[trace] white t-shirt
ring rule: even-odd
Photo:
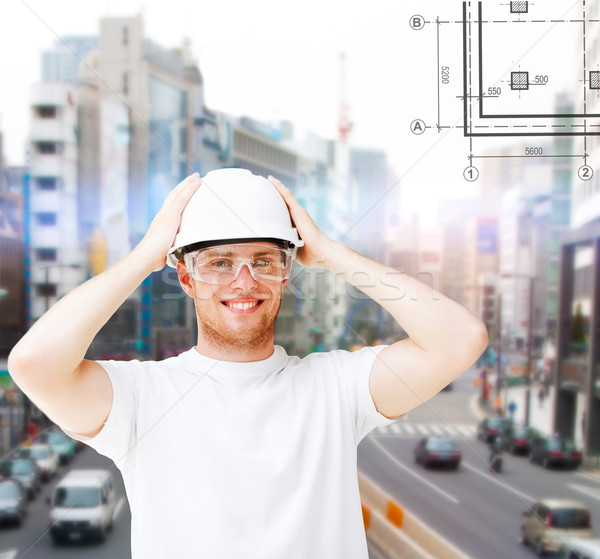
[[[115,461],[123,476],[132,515],[132,559],[367,559],[367,552],[357,479],[357,444],[372,428],[391,422],[376,411],[369,390],[369,373],[376,356],[383,346],[353,352],[339,351],[309,355],[303,359],[288,356],[278,345],[267,360],[245,363],[210,360],[193,349],[160,362],[101,362],[113,384],[112,410],[101,432],[92,438],[76,437]]]

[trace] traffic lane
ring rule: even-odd
[[[517,456],[507,453],[503,453],[503,470],[501,475],[497,476],[478,460],[468,460],[465,465],[471,468],[476,475],[488,475],[492,482],[507,486],[515,493],[531,495],[535,500],[551,497],[580,500],[590,509],[593,521],[600,519],[600,477],[583,471],[562,469],[546,469],[536,464],[532,464],[527,456]],[[476,441],[468,446],[480,455],[488,448],[482,441]],[[600,538],[600,528],[594,527],[596,536]]]
[[[0,552],[17,550],[15,557],[27,559],[45,559],[49,557],[75,557],[79,558],[83,555],[92,559],[124,559],[130,557],[130,524],[131,518],[121,475],[110,460],[100,455],[93,450],[86,447],[80,451],[69,465],[61,467],[55,477],[49,482],[43,485],[43,491],[29,504],[28,514],[20,528],[4,526],[0,529]],[[48,531],[50,523],[49,517],[50,511],[46,499],[51,497],[55,486],[70,469],[111,469],[114,477],[116,490],[120,504],[113,529],[108,535],[105,544],[79,544],[60,546],[54,545]]]
[[[486,444],[473,440],[462,440],[463,463],[459,472],[435,470],[428,470],[414,464],[413,451],[418,439],[403,439],[370,435],[370,440],[375,445],[379,455],[378,466],[395,462],[395,468],[385,473],[373,471],[373,479],[409,509],[429,522],[448,539],[475,556],[482,556],[492,539],[499,539],[503,547],[503,554],[508,552],[509,545],[513,557],[521,556],[520,546],[516,544],[523,513],[536,498],[555,495],[560,497],[577,498],[572,487],[575,482],[581,485],[585,482],[589,496],[580,499],[590,507],[593,518],[599,518],[598,503],[594,501],[594,487],[598,496],[598,478],[580,473],[545,471],[520,457],[505,456],[505,473],[499,476],[488,468],[489,450]],[[452,528],[451,515],[457,513],[446,506],[453,499],[458,500],[461,518],[467,519],[464,527]],[[412,490],[416,483],[422,490],[415,499],[406,488],[407,479]],[[436,495],[438,509],[442,512],[441,518],[430,511],[437,505],[429,500],[431,495]],[[385,487],[385,475],[393,475],[392,481]],[[369,467],[363,467],[361,452],[361,469],[369,476]],[[481,550],[481,536],[483,532],[486,543]],[[558,484],[560,491],[554,491]]]
[[[368,476],[375,480],[386,492],[446,539],[471,556],[495,559],[531,557],[518,542],[521,514],[528,506],[507,491],[462,467],[457,471],[434,469],[428,470],[414,463],[413,450],[416,440],[403,439],[390,446],[388,441],[387,454],[381,451],[381,442],[368,438],[360,450],[359,467]],[[412,475],[406,474],[406,468],[412,469]],[[442,496],[442,492],[450,496],[454,501]]]

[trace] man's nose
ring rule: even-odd
[[[242,288],[245,286],[250,285],[254,286],[258,284],[251,271],[250,264],[246,263],[243,263],[240,268],[235,278],[229,285],[235,288],[236,287]]]

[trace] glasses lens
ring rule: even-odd
[[[216,285],[226,285],[234,281],[241,271],[243,265],[248,267],[254,279],[269,282],[280,282],[289,276],[289,272],[291,268],[291,251],[271,246],[241,244],[243,245],[226,245],[200,250],[186,255],[186,265],[194,279]]]

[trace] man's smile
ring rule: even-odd
[[[243,300],[236,299],[230,300],[222,301],[222,304],[232,311],[238,313],[243,313],[252,312],[258,308],[262,303],[262,299]]]

